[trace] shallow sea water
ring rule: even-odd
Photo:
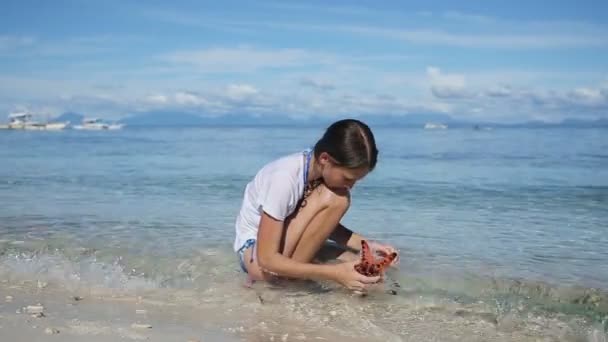
[[[569,341],[603,341],[608,323],[608,139],[604,129],[509,129],[488,131],[375,128],[380,154],[378,168],[353,189],[353,203],[343,223],[365,235],[393,243],[402,253],[400,269],[391,270],[384,286],[361,298],[327,283],[257,284],[251,290],[243,287],[244,279],[231,248],[234,235],[234,221],[245,185],[261,165],[275,158],[308,147],[321,135],[323,127],[296,128],[286,127],[128,129],[117,132],[4,132],[0,136],[0,273],[4,279],[45,279],[73,289],[97,288],[106,291],[149,292],[160,298],[187,298],[192,305],[226,315],[226,331],[247,340],[303,336],[311,340],[319,332],[341,336],[368,336],[368,340]]]

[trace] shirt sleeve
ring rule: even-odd
[[[298,195],[296,193],[292,178],[289,175],[278,172],[269,178],[261,191],[260,202],[260,209],[267,213],[270,216],[283,222],[292,210],[293,205],[297,200]]]

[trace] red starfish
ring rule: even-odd
[[[366,276],[376,276],[381,275],[386,267],[391,264],[393,260],[398,256],[396,252],[386,255],[382,258],[377,260],[374,256],[369,245],[365,240],[361,240],[361,261],[355,266],[355,270],[360,273]]]

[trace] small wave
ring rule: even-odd
[[[164,256],[149,254],[140,254],[127,248],[106,246],[102,249],[72,245],[67,241],[46,241],[37,239],[17,242],[6,240],[0,241],[0,273],[7,279],[13,278],[36,279],[60,283],[71,288],[84,287],[99,287],[120,290],[156,289],[161,288],[190,289],[203,288],[219,278],[232,264],[226,264],[224,255],[211,248],[191,254],[187,257]]]
[[[159,287],[158,283],[150,279],[129,274],[124,266],[120,265],[120,259],[111,264],[97,261],[94,256],[83,257],[78,260],[70,260],[59,254],[43,254],[22,252],[3,255],[0,259],[0,273],[4,279],[33,279],[57,283],[72,289],[87,287],[92,288],[100,287],[109,289],[126,290],[151,289]],[[83,256],[93,252],[82,249]]]

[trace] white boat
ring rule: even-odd
[[[90,118],[83,120],[81,125],[77,125],[73,126],[74,129],[81,130],[119,130],[123,128],[124,124],[114,123],[105,123],[102,119],[96,118]]]
[[[15,112],[9,114],[8,117],[9,121],[8,126],[9,129],[26,129],[26,127],[35,128],[33,127],[38,127],[38,123],[33,121],[32,120],[32,114],[25,112]]]
[[[447,129],[448,127],[447,125],[439,123],[426,123],[424,127],[424,129]]]
[[[69,122],[65,122],[45,123],[32,120],[32,114],[27,112],[15,112],[8,115],[9,123],[5,125],[0,125],[0,129],[23,130],[62,130],[66,128],[69,124]]]
[[[69,121],[65,122],[54,122],[46,123],[45,125],[45,129],[48,130],[62,130],[68,127],[70,123]]]

